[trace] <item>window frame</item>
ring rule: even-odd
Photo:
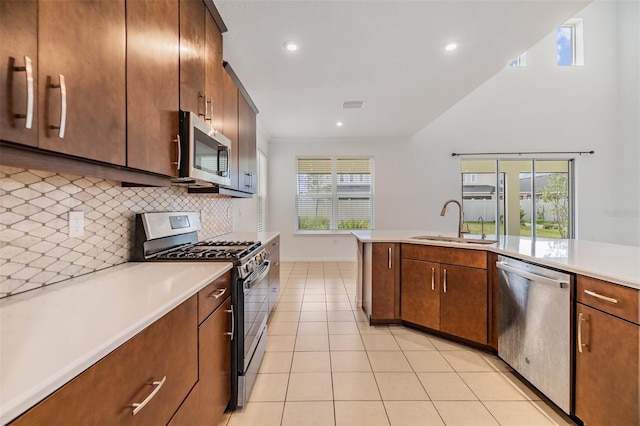
[[[373,156],[330,156],[319,155],[315,156],[296,156],[295,161],[295,174],[296,178],[295,191],[295,208],[296,214],[294,218],[294,234],[323,234],[327,235],[336,234],[349,234],[355,230],[371,230],[375,229],[375,162]],[[320,198],[326,198],[326,195],[330,195],[331,210],[330,229],[299,229],[299,203],[300,195],[298,192],[298,169],[300,160],[327,159],[331,161],[331,192],[326,194],[316,194]],[[361,160],[366,159],[370,161],[371,180],[370,185],[371,190],[370,193],[350,193],[349,195],[355,197],[367,197],[370,201],[371,208],[370,215],[370,227],[365,229],[364,228],[354,229],[338,229],[339,224],[338,211],[338,202],[340,198],[340,194],[338,190],[339,175],[338,170],[338,160]],[[348,182],[354,182],[352,179]]]
[[[538,171],[536,167],[537,162],[567,162],[568,217],[567,230],[567,239],[571,239],[575,238],[576,232],[576,223],[578,219],[576,216],[575,195],[575,158],[542,158],[538,157],[528,158],[510,158],[470,158],[462,160],[461,175],[476,173],[480,172],[464,170],[464,161],[473,161],[477,160],[490,162],[494,163],[494,172],[482,172],[495,175],[496,193],[494,208],[496,221],[496,237],[504,236],[517,237],[519,235],[507,234],[507,229],[506,200],[509,196],[510,192],[505,181],[501,181],[504,177],[504,172],[501,171],[501,162],[516,161],[527,161],[531,163],[531,197],[532,206],[530,214],[535,215],[537,211],[538,195],[535,181]],[[464,178],[461,178],[461,197],[464,212]],[[536,238],[537,234],[536,227],[532,225],[531,234],[531,238]],[[499,225],[499,218],[504,214],[505,225]],[[504,232],[499,231],[501,226],[504,226]],[[535,216],[533,216],[533,223],[535,223]]]
[[[557,31],[562,28],[568,28],[571,33],[571,63],[567,65],[561,65],[557,59],[556,62],[556,66],[561,67],[567,67],[584,66],[584,39],[583,22],[582,18],[572,18],[556,28],[556,50],[558,44]]]

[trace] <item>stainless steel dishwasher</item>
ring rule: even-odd
[[[499,270],[499,324],[498,353],[501,358],[569,415],[571,408],[571,397],[570,292],[572,279],[571,275],[499,255],[496,266]]]

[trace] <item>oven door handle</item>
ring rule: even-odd
[[[249,276],[245,282],[244,289],[251,289],[255,284],[259,282],[267,276],[269,272],[270,268],[270,260],[265,260],[262,267],[254,272]]]

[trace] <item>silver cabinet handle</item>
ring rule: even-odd
[[[225,294],[227,290],[227,288],[220,288],[222,289],[217,289],[216,292],[211,293],[208,297],[212,297],[217,300]]]
[[[588,322],[588,319],[584,318],[584,314],[583,313],[579,313],[578,328],[577,335],[578,345],[578,349],[580,353],[582,353],[584,347],[588,348],[589,345],[582,342],[582,323],[584,322]]]
[[[432,267],[431,274],[431,287],[432,291],[435,291],[435,269],[436,268]]]
[[[205,94],[206,103],[205,114],[205,120],[210,122],[211,124],[213,117],[213,111],[212,98],[206,98],[206,91]],[[209,107],[210,104],[210,109]]]
[[[388,269],[392,269],[392,249],[390,246],[388,249]]]
[[[443,287],[444,293],[447,293],[447,271],[445,268],[444,270]]]
[[[134,403],[130,406],[133,408],[132,415],[135,415],[145,407],[158,392],[163,385],[166,381],[166,377],[165,375],[161,381],[154,381],[150,384],[156,387],[152,391],[141,403]]]
[[[60,89],[60,120],[58,126],[52,125],[49,126],[50,129],[58,129],[58,138],[64,138],[66,124],[67,102],[67,95],[65,79],[63,75],[59,73],[59,84],[50,84],[49,87],[53,89]]]
[[[235,330],[235,322],[234,309],[233,305],[231,305],[229,310],[225,310],[226,313],[230,313],[231,317],[231,332],[229,332],[225,333],[225,334],[230,336],[230,340],[232,340],[233,342]]]
[[[32,129],[34,101],[34,86],[32,62],[29,56],[25,56],[24,59],[25,65],[21,67],[11,66],[14,72],[25,72],[26,84],[26,110],[25,114],[16,113],[12,114],[14,118],[25,119],[25,129]],[[11,90],[12,82],[12,76],[9,80],[9,90]],[[9,63],[13,64],[13,58],[10,58],[11,62]],[[9,111],[13,110],[11,105]],[[10,95],[7,99],[11,99]]]
[[[205,117],[206,119],[206,92],[203,93],[205,93],[203,96],[202,92],[199,92],[198,95],[199,102],[198,103],[198,116]],[[205,113],[203,115],[200,111],[200,99],[204,100],[202,102],[205,109]]]
[[[618,303],[618,300],[613,298],[602,295],[597,293],[593,291],[587,290],[585,288],[584,293],[586,294],[605,301],[616,304]]]
[[[180,135],[176,135],[176,139],[174,139],[177,145],[177,161],[172,164],[175,164],[178,171],[180,170],[181,164],[181,146]]]

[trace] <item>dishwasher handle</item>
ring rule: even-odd
[[[569,280],[562,280],[554,279],[543,276],[529,272],[523,270],[512,266],[505,262],[496,262],[496,267],[506,272],[509,272],[522,277],[539,283],[556,286],[560,288],[569,288]]]

